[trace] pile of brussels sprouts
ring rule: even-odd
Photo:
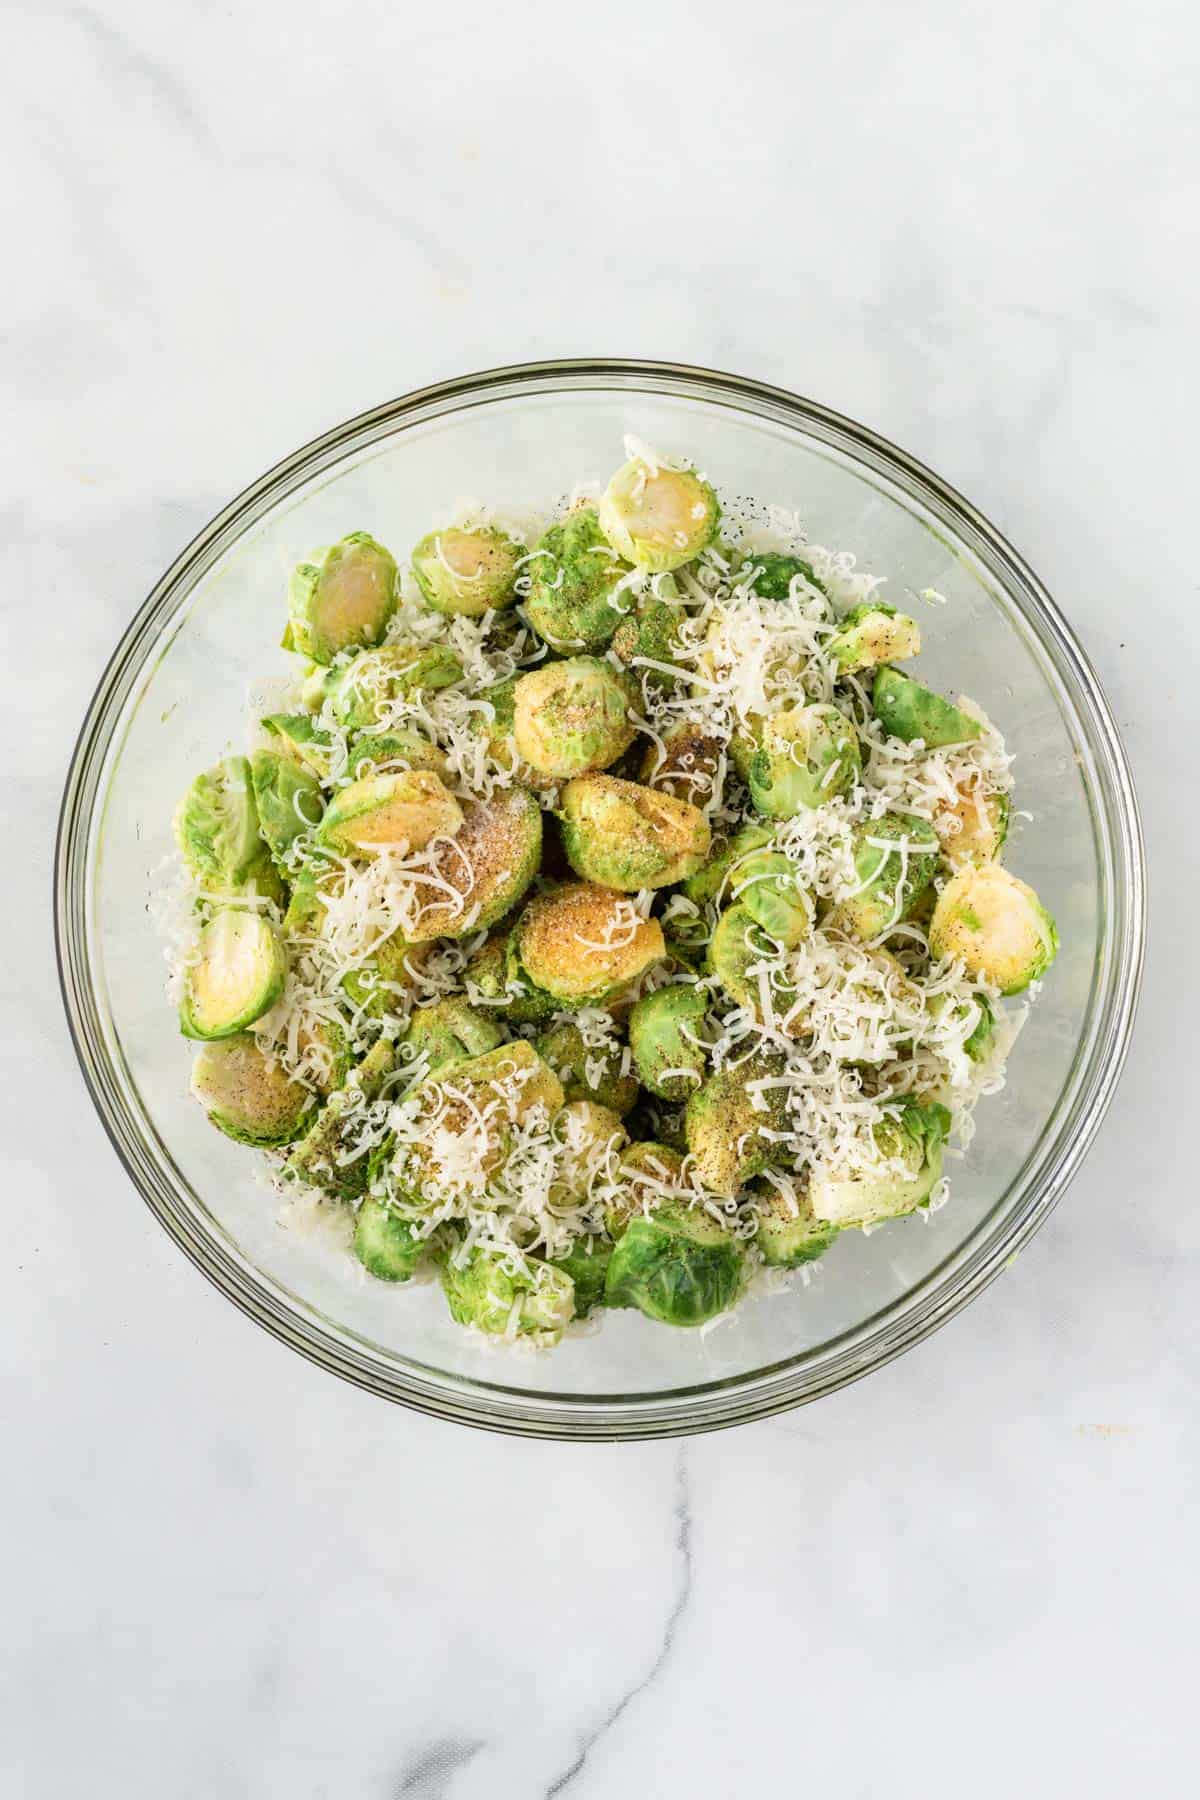
[[[943,698],[894,666],[920,651],[917,623],[871,596],[839,609],[837,581],[815,555],[740,548],[703,476],[638,451],[596,499],[578,502],[531,543],[484,515],[422,538],[407,571],[367,532],[354,532],[294,570],[284,647],[304,659],[290,709],[259,719],[251,755],[230,755],[192,782],[174,822],[189,877],[193,933],[175,980],[182,1033],[200,1043],[191,1088],[218,1130],[273,1155],[280,1181],[344,1210],[361,1267],[382,1282],[436,1272],[454,1320],[501,1339],[547,1344],[598,1308],[634,1308],[662,1323],[696,1327],[728,1311],[760,1272],[806,1269],[844,1232],[915,1211],[940,1195],[944,1142],[997,1068],[1000,1001],[1042,976],[1057,951],[1054,924],[1034,893],[999,863],[1010,811],[1005,781],[970,756],[997,737],[973,706]],[[721,647],[750,617],[784,653],[754,709],[742,704]],[[896,806],[886,771],[949,788],[918,813]],[[857,1135],[834,1144],[815,1136],[836,1113]]]

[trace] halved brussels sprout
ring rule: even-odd
[[[451,527],[426,535],[412,552],[412,572],[425,603],[439,613],[477,618],[512,605],[516,598],[515,583],[524,547],[495,526],[464,529]]]
[[[341,651],[375,645],[382,639],[397,602],[397,567],[392,555],[366,532],[354,532],[295,569],[289,583],[289,623],[283,639],[284,648],[297,651],[316,663],[329,664]]]
[[[729,892],[770,936],[786,948],[795,948],[811,934],[815,907],[806,892],[797,882],[794,865],[780,852],[764,848],[739,856],[732,865],[729,878]]]
[[[236,891],[255,878],[269,861],[260,830],[248,758],[234,754],[196,777],[177,808],[173,823],[177,844],[190,870],[205,886],[222,891]]]
[[[584,1319],[596,1308],[604,1305],[605,1286],[608,1267],[612,1252],[612,1244],[602,1236],[579,1238],[565,1255],[550,1260],[549,1266],[565,1273],[572,1280],[574,1292],[574,1316]]]
[[[522,1338],[544,1348],[557,1343],[576,1310],[574,1283],[565,1269],[530,1259],[523,1268],[513,1267],[495,1252],[476,1247],[461,1265],[451,1255],[441,1266],[441,1279],[451,1315],[460,1325],[473,1326],[488,1335],[505,1339]]]
[[[370,1174],[370,1152],[357,1141],[364,1107],[379,1098],[396,1064],[392,1044],[380,1037],[341,1086],[324,1103],[310,1129],[296,1145],[287,1161],[289,1175],[338,1199],[353,1200],[366,1192]]]
[[[985,795],[968,792],[955,802],[943,802],[935,808],[932,823],[940,843],[943,857],[952,872],[970,866],[978,866],[998,859],[1007,836],[1010,817],[1010,804],[1007,796],[999,792]]]
[[[633,1008],[629,1020],[630,1046],[641,1083],[654,1094],[673,1102],[685,1101],[702,1081],[707,1061],[707,1053],[700,1036],[707,1011],[708,993],[692,981],[666,986],[640,998]]]
[[[613,592],[631,570],[619,560],[601,530],[595,510],[584,508],[573,511],[543,535],[526,567],[531,586],[523,611],[534,631],[555,649],[563,652],[603,650],[625,617],[627,608]]]
[[[199,937],[196,960],[187,969],[179,1026],[186,1037],[203,1040],[226,1038],[244,1030],[272,1007],[283,991],[288,963],[280,934],[267,918],[256,912],[221,909],[204,926]]]
[[[280,741],[286,752],[321,779],[327,776],[331,765],[332,743],[330,735],[318,727],[311,713],[281,714],[264,717],[260,722],[262,728]]]
[[[553,1120],[552,1134],[562,1151],[552,1197],[570,1202],[588,1198],[596,1178],[607,1175],[628,1141],[620,1116],[609,1107],[587,1100],[578,1100],[565,1103]]]
[[[448,1064],[412,1089],[412,1099],[419,1102],[415,1140],[397,1146],[389,1171],[396,1190],[417,1207],[434,1205],[448,1193],[459,1192],[465,1179],[473,1185],[484,1185],[508,1157],[514,1129],[539,1112],[550,1120],[562,1107],[562,1086],[527,1041],[517,1039],[485,1053]],[[464,1174],[459,1151],[464,1139],[469,1149],[470,1162]]]
[[[564,849],[573,870],[585,879],[627,892],[665,886],[682,880],[700,868],[709,851],[711,836],[708,822],[699,809],[672,796],[600,773],[577,777],[565,786],[560,801]]]
[[[464,981],[469,999],[515,1025],[541,1024],[560,1010],[560,1002],[534,985],[521,967],[516,945],[516,931],[503,929],[492,934],[471,958],[464,972]]]
[[[429,896],[409,934],[412,942],[427,942],[436,937],[457,938],[488,927],[509,912],[523,896],[538,871],[542,848],[542,814],[535,797],[522,787],[498,790],[489,801],[463,801],[460,828],[434,847],[426,880]]]
[[[789,818],[805,808],[813,809],[852,789],[861,777],[861,754],[853,724],[834,706],[817,704],[790,709],[772,716],[763,725],[760,746],[750,761],[747,781],[754,807],[771,818]]]
[[[398,768],[431,770],[444,780],[449,770],[448,758],[440,748],[415,730],[398,728],[385,733],[367,732],[356,736],[348,751],[346,774],[357,780],[365,773],[379,774],[393,772]]]
[[[819,1259],[839,1234],[840,1226],[815,1217],[807,1192],[785,1192],[766,1182],[755,1196],[758,1229],[754,1240],[765,1264],[772,1267],[795,1268]]]
[[[752,1013],[761,1024],[766,1022],[763,985],[766,981],[771,1011],[779,1028],[794,1034],[797,1026],[790,1016],[796,997],[796,989],[788,977],[785,966],[778,963],[776,947],[744,903],[730,906],[721,916],[710,939],[707,956],[708,967],[732,1002]]]
[[[759,552],[747,556],[737,578],[760,597],[780,601],[796,597],[808,600],[818,598],[827,600],[827,589],[808,562],[794,555]]]
[[[546,664],[516,679],[513,697],[513,735],[517,753],[533,770],[560,779],[607,767],[626,751],[637,733],[629,714],[638,697],[627,679],[617,674],[608,663],[588,655]]]
[[[874,1126],[873,1135],[878,1152],[896,1167],[883,1173],[867,1170],[852,1174],[837,1170],[816,1170],[810,1175],[809,1200],[815,1217],[842,1228],[874,1224],[912,1212],[927,1202],[942,1173],[943,1142],[950,1125],[950,1115],[943,1107],[906,1100],[895,1115]]]
[[[658,920],[641,918],[630,902],[605,887],[574,882],[543,893],[527,904],[518,922],[514,936],[521,966],[532,984],[561,1003],[576,1004],[601,1000],[631,983],[665,955],[665,944]]]
[[[416,1236],[413,1226],[380,1198],[368,1194],[362,1199],[356,1215],[353,1243],[354,1253],[369,1274],[381,1280],[399,1282],[408,1281],[430,1248],[428,1240]]]
[[[888,735],[907,741],[920,740],[930,749],[980,739],[984,729],[980,721],[909,677],[887,666],[879,669],[873,685],[873,708]]]
[[[605,1228],[614,1241],[621,1236],[634,1216],[647,1213],[661,1206],[678,1202],[686,1204],[689,1191],[684,1178],[684,1146],[679,1148],[656,1139],[641,1138],[627,1146],[621,1157],[618,1170],[619,1192],[606,1203],[604,1211]]]
[[[192,1066],[191,1093],[203,1105],[212,1124],[237,1143],[259,1147],[279,1147],[294,1141],[308,1126],[317,1104],[311,1091],[288,1076],[282,1062],[262,1049],[253,1034],[248,1032],[205,1044]]]
[[[703,809],[713,797],[715,784],[725,752],[725,739],[723,735],[692,720],[684,720],[672,727],[664,734],[661,745],[652,742],[647,749],[638,770],[639,782]]]
[[[835,905],[824,920],[826,930],[836,930],[865,942],[878,938],[899,922],[922,897],[936,873],[938,849],[937,837],[930,824],[914,815],[889,814],[880,819],[862,822],[853,832],[855,867],[860,885],[856,893]]]
[[[353,1006],[370,1018],[379,1019],[404,1008],[409,1002],[418,983],[422,949],[412,945],[396,932],[377,944],[372,954],[344,975],[340,984],[343,992]]]
[[[607,1306],[635,1307],[652,1320],[679,1327],[696,1327],[730,1308],[741,1290],[744,1261],[742,1249],[725,1227],[700,1207],[663,1206],[649,1216],[634,1216],[617,1242],[609,1262],[604,1293]]]
[[[625,1053],[620,1046],[607,1044],[594,1048],[587,1044],[578,1026],[564,1022],[553,1026],[536,1040],[537,1051],[560,1078],[567,1104],[579,1101],[594,1102],[620,1115],[627,1113],[637,1101],[639,1084],[636,1076],[622,1072]]]
[[[693,471],[656,466],[636,455],[613,475],[599,505],[599,525],[610,543],[628,562],[655,572],[670,571],[695,558],[715,538],[721,509],[714,489]]]
[[[609,652],[637,678],[659,689],[670,689],[683,675],[676,672],[676,660],[680,647],[681,609],[669,601],[678,591],[672,575],[664,574],[654,578],[651,588],[639,597],[632,612],[621,621],[611,639]]]
[[[938,899],[929,931],[930,951],[935,958],[960,958],[968,974],[993,984],[1003,995],[1015,995],[1043,976],[1058,954],[1058,935],[1055,922],[1031,887],[1017,879],[997,863],[963,869],[949,880]]]
[[[701,869],[687,879],[683,885],[684,894],[697,905],[703,906],[712,901],[719,903],[728,895],[731,870],[743,859],[755,851],[770,846],[773,840],[772,831],[765,826],[749,825],[739,830],[733,837],[714,844],[712,853]]]
[[[838,631],[826,644],[826,653],[844,674],[917,656],[921,648],[921,635],[916,621],[882,602],[874,601],[852,607],[840,621]]]
[[[390,645],[358,656],[342,667],[317,671],[302,685],[301,699],[317,712],[329,701],[337,724],[357,732],[376,726],[386,706],[407,695],[425,691],[439,691],[456,684],[464,678],[461,660],[450,646],[438,643],[422,644],[415,641]]]
[[[402,771],[365,777],[340,790],[328,806],[317,835],[318,842],[342,854],[404,848],[411,853],[423,849],[437,836],[453,837],[462,827],[464,817],[462,809],[437,775],[427,769]]]
[[[738,1064],[716,1072],[689,1098],[685,1112],[686,1141],[701,1185],[713,1193],[730,1197],[779,1156],[778,1139],[787,1129],[785,1058],[773,1051],[755,1051]]]
[[[484,1054],[498,1047],[502,1041],[502,1033],[495,1020],[457,996],[448,996],[417,1010],[402,1040],[413,1060],[423,1057],[426,1074],[434,1074],[455,1063]]]
[[[260,830],[276,863],[286,866],[287,852],[298,837],[313,830],[320,823],[324,808],[321,786],[314,774],[287,756],[260,748],[251,757],[251,777]]]

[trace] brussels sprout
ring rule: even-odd
[[[329,734],[317,726],[311,713],[271,715],[260,720],[262,728],[280,741],[287,753],[317,776],[323,778],[328,775],[331,763],[332,740]]]
[[[942,1173],[942,1145],[950,1124],[950,1115],[941,1105],[922,1105],[910,1099],[902,1103],[897,1116],[886,1118],[872,1129],[877,1152],[894,1166],[881,1173],[871,1170],[850,1175],[838,1170],[814,1171],[809,1180],[809,1199],[815,1217],[843,1228],[873,1224],[906,1214],[927,1202]]]
[[[949,880],[937,901],[929,933],[930,951],[935,958],[960,958],[968,974],[991,983],[1007,996],[1023,991],[1033,980],[1041,978],[1053,962],[1058,951],[1058,933],[1052,916],[1041,904],[1035,891],[996,863],[963,869]]]
[[[356,1215],[353,1243],[354,1254],[372,1276],[385,1281],[402,1282],[409,1280],[429,1248],[428,1241],[416,1236],[413,1226],[381,1199],[368,1194],[362,1200]]]
[[[701,1185],[715,1194],[731,1196],[776,1158],[778,1137],[788,1129],[783,1057],[772,1051],[756,1051],[736,1065],[714,1073],[688,1100],[685,1112],[686,1141]]]
[[[454,1063],[490,1052],[502,1043],[502,1033],[494,1020],[459,997],[448,996],[418,1010],[402,1040],[414,1060],[424,1056],[426,1073],[433,1074]]]
[[[665,597],[679,592],[671,575],[662,575],[655,578],[651,590],[639,597],[633,612],[622,620],[611,638],[610,650],[620,663],[656,688],[669,689],[681,676],[675,673],[675,664],[680,645],[681,611]]]
[[[542,814],[535,797],[522,787],[498,790],[489,801],[465,800],[461,806],[462,826],[434,846],[425,880],[428,895],[409,933],[412,942],[427,942],[436,937],[458,938],[492,925],[512,909],[523,896],[538,871],[542,849]]]
[[[416,968],[422,953],[396,933],[377,944],[370,956],[342,977],[341,989],[353,1006],[370,1018],[381,1019],[405,1006],[417,982]]]
[[[905,917],[933,880],[938,850],[936,834],[927,822],[913,815],[893,814],[859,824],[853,832],[854,858],[859,888],[851,897],[838,903],[825,918],[825,927],[864,941],[875,940]]]
[[[278,1147],[289,1143],[304,1132],[317,1104],[310,1090],[288,1076],[281,1061],[263,1050],[252,1033],[241,1033],[216,1042],[206,1043],[192,1066],[191,1093],[203,1105],[212,1124],[237,1143],[260,1147]]]
[[[619,1046],[608,1044],[593,1048],[588,1046],[578,1025],[561,1023],[553,1026],[536,1040],[536,1048],[543,1059],[557,1074],[562,1084],[566,1103],[590,1100],[622,1116],[632,1108],[638,1098],[638,1080],[634,1075],[621,1072],[625,1053]]]
[[[630,563],[657,572],[671,571],[696,557],[715,537],[721,512],[714,489],[693,471],[656,466],[636,455],[613,475],[599,505],[599,524],[610,544]]]
[[[682,880],[700,868],[709,851],[711,835],[707,820],[698,808],[672,796],[600,773],[576,777],[562,790],[560,816],[565,852],[573,870],[585,879],[627,892],[665,886]]]
[[[805,808],[815,808],[852,789],[861,777],[861,756],[854,726],[837,708],[827,705],[812,705],[783,711],[764,722],[760,747],[749,764],[748,785],[754,806],[769,817],[788,818]]]
[[[524,547],[493,526],[474,529],[449,528],[426,535],[412,552],[412,572],[426,604],[437,612],[479,619],[492,610],[499,610],[512,605],[516,598],[515,583]]]
[[[531,768],[561,780],[610,765],[628,748],[637,733],[629,714],[637,698],[631,683],[605,662],[588,655],[547,664],[520,677],[515,683],[513,734],[517,753]]]
[[[840,621],[838,631],[827,643],[826,652],[843,674],[905,659],[918,655],[921,648],[920,629],[912,618],[881,602],[875,601],[852,607]]]
[[[813,905],[805,890],[799,886],[793,864],[780,852],[764,848],[736,858],[730,871],[729,891],[768,935],[786,948],[795,948],[810,935],[813,921]]]
[[[815,1217],[807,1192],[782,1191],[766,1182],[755,1196],[758,1229],[754,1240],[765,1263],[771,1267],[794,1268],[819,1259],[839,1234],[839,1226]]]
[[[653,1093],[672,1102],[684,1101],[703,1079],[708,1054],[699,1038],[707,1010],[707,992],[694,983],[679,983],[661,988],[643,997],[634,1005],[629,1022],[630,1043],[640,1082]]]
[[[796,556],[776,553],[756,553],[748,557],[739,575],[739,581],[761,597],[782,602],[796,595],[803,599],[827,598],[827,590],[808,562]],[[798,577],[800,586],[793,588]]]
[[[284,988],[288,962],[279,932],[259,913],[222,908],[205,925],[200,934],[196,958],[187,969],[179,1025],[184,1036],[199,1040],[224,1039],[244,1030],[273,1006]]]
[[[976,992],[971,1001],[954,1001],[949,994],[933,995],[929,1002],[929,1010],[932,1016],[939,1019],[949,1007],[956,1020],[965,1021],[977,1013],[972,1029],[961,1046],[971,1061],[982,1063],[988,1059],[995,1041],[995,1011],[986,994]]]
[[[541,1347],[550,1347],[560,1341],[563,1330],[575,1313],[574,1285],[570,1275],[562,1268],[530,1259],[522,1270],[513,1270],[505,1259],[491,1251],[476,1247],[461,1266],[452,1255],[442,1264],[441,1279],[452,1317],[461,1325],[473,1326],[491,1336],[508,1339],[523,1338]]]
[[[562,1149],[552,1196],[568,1203],[589,1198],[597,1178],[610,1178],[614,1162],[627,1145],[627,1137],[620,1116],[610,1108],[585,1100],[566,1103],[553,1119],[552,1134]]]
[[[952,803],[944,802],[935,809],[932,823],[940,843],[943,857],[952,872],[997,860],[1006,839],[1010,820],[1010,804],[1007,796],[1001,793],[977,796],[970,792]]]
[[[713,845],[713,853],[703,867],[683,883],[684,895],[701,907],[712,901],[720,902],[726,897],[731,870],[742,859],[772,843],[772,832],[764,826],[749,825],[738,831],[732,838]]]
[[[235,892],[257,878],[270,866],[267,850],[260,833],[249,760],[242,756],[230,756],[195,779],[177,808],[174,819],[175,838],[185,861],[203,885],[214,890]]]
[[[633,1217],[612,1251],[605,1286],[606,1305],[617,1307],[635,1307],[652,1320],[680,1327],[695,1327],[729,1309],[742,1289],[743,1252],[728,1230],[702,1209],[667,1205],[650,1215]]]
[[[463,680],[462,661],[450,646],[438,643],[405,642],[392,645],[356,657],[343,667],[316,671],[302,688],[302,700],[317,712],[328,702],[337,724],[357,732],[376,725],[384,708],[394,701],[417,692],[442,690]]]
[[[648,747],[639,766],[638,779],[645,785],[702,808],[713,798],[716,780],[725,754],[724,736],[691,720],[685,720],[672,727],[664,734],[661,746],[654,742]]]
[[[461,829],[464,814],[460,806],[436,774],[427,770],[409,770],[365,777],[340,790],[328,806],[317,835],[317,842],[342,854],[404,848],[411,852],[422,850],[437,836],[451,837]]]
[[[352,533],[317,555],[317,560],[298,565],[289,581],[289,623],[283,638],[283,648],[297,651],[316,663],[329,664],[339,652],[380,643],[397,602],[397,565],[388,551],[365,532]]]
[[[251,777],[260,830],[276,863],[286,866],[287,852],[298,837],[313,830],[321,821],[324,805],[320,783],[312,773],[286,756],[260,748],[251,759]]]
[[[794,1025],[789,1013],[796,1000],[796,989],[776,961],[776,948],[744,903],[739,903],[728,908],[720,918],[710,940],[707,959],[709,969],[734,1004],[751,1012],[759,1022],[765,1022],[763,979],[768,981],[771,1010],[779,1027],[790,1032]]]
[[[595,511],[585,508],[571,512],[562,522],[551,527],[540,540],[527,566],[531,588],[523,609],[531,627],[555,649],[563,652],[603,650],[627,613],[614,591],[631,570],[618,560],[601,530]]]
[[[979,739],[984,734],[981,722],[914,680],[886,666],[879,669],[873,685],[874,712],[889,735],[906,741],[920,740],[930,749]]]
[[[365,773],[381,774],[394,771],[398,768],[428,770],[445,779],[449,770],[448,758],[442,750],[415,730],[397,728],[386,733],[368,732],[357,736],[348,751],[346,774],[352,779],[358,779]]]
[[[634,1216],[647,1213],[665,1204],[685,1201],[690,1191],[684,1179],[684,1146],[676,1147],[654,1138],[643,1138],[628,1145],[622,1153],[617,1173],[618,1191],[606,1203],[604,1210],[605,1229],[614,1241],[621,1236]]]
[[[534,985],[522,969],[516,947],[516,931],[501,931],[492,935],[471,958],[464,972],[464,979],[469,997],[515,1025],[542,1024],[560,1010],[560,1002]]]
[[[379,1098],[396,1065],[393,1046],[382,1038],[375,1043],[340,1088],[333,1092],[322,1106],[312,1126],[292,1151],[287,1163],[288,1174],[337,1198],[351,1200],[365,1193],[370,1175],[368,1152],[356,1140],[355,1126],[361,1124],[363,1107]]]
[[[485,1111],[489,1116],[488,1135],[495,1138],[492,1167],[503,1158],[509,1125],[524,1122],[537,1107],[553,1117],[563,1106],[562,1087],[553,1071],[543,1062],[532,1045],[524,1040],[517,1040],[445,1066],[419,1088],[429,1107],[443,1109],[442,1125],[451,1129],[477,1123]],[[417,1161],[425,1156],[425,1146],[417,1146]]]
[[[516,926],[515,943],[522,971],[535,986],[559,1002],[572,1005],[601,1000],[628,985],[665,956],[665,944],[658,920],[641,918],[629,901],[601,886],[572,882],[537,896],[525,908]]]
[[[613,1246],[605,1239],[598,1237],[580,1238],[565,1255],[549,1260],[549,1266],[566,1274],[573,1283],[575,1317],[585,1318],[596,1308],[604,1305],[605,1283]]]

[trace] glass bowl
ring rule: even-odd
[[[64,1000],[84,1075],[102,1120],[135,1185],[178,1245],[246,1313],[313,1361],[378,1394],[441,1417],[518,1434],[603,1439],[663,1436],[727,1426],[809,1401],[881,1365],[946,1321],[1016,1256],[1059,1198],[1093,1138],[1120,1072],[1134,1016],[1144,935],[1144,867],[1135,796],[1112,716],[1086,658],[1046,590],[999,533],[935,475],[863,427],[787,392],[700,369],[626,361],[570,361],[496,370],[419,391],[346,423],[286,459],[226,508],[168,569],[132,622],[102,679],[82,729],[64,795],[56,874],[56,922]],[[1058,916],[1063,949],[1013,1055],[1005,1091],[981,1105],[971,1158],[954,1166],[951,1203],[928,1218],[842,1239],[809,1286],[749,1302],[712,1334],[668,1330],[627,1311],[607,1317],[601,1330],[538,1356],[481,1348],[450,1321],[436,1285],[397,1289],[371,1280],[324,1235],[280,1228],[277,1198],[254,1177],[255,1158],[215,1133],[187,1092],[188,1051],[163,996],[163,959],[146,907],[151,872],[170,849],[172,809],[194,772],[243,739],[246,676],[278,666],[285,571],[314,545],[364,527],[401,552],[464,495],[515,508],[559,497],[575,478],[605,475],[619,458],[624,432],[695,459],[725,491],[797,507],[813,541],[854,550],[897,602],[935,588],[949,603],[935,610],[910,599],[926,630],[922,677],[981,702],[1017,753],[1018,804],[1036,817],[1016,834],[1008,860]]]

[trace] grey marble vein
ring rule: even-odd
[[[634,1702],[650,1688],[665,1666],[675,1646],[678,1630],[691,1598],[694,1573],[689,1479],[686,1447],[681,1447],[675,1464],[674,1545],[680,1565],[678,1586],[654,1660],[645,1675],[628,1688],[597,1724],[586,1733],[573,1760],[545,1789],[545,1800],[555,1800],[569,1789],[584,1770],[595,1748],[616,1726]]]
[[[394,1800],[446,1800],[454,1775],[472,1762],[484,1746],[484,1739],[447,1737],[434,1740],[406,1762],[393,1792]]]

